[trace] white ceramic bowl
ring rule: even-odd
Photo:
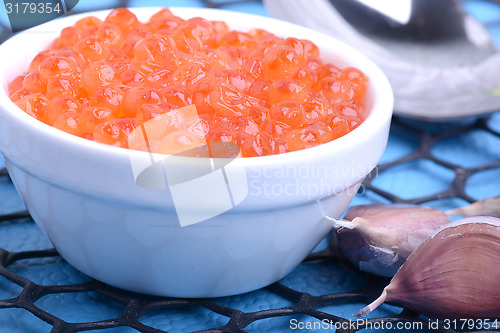
[[[339,217],[347,207],[363,179],[376,165],[386,146],[393,103],[392,91],[386,78],[378,68],[362,54],[333,38],[311,30],[273,19],[245,14],[210,9],[174,8],[173,13],[184,18],[199,16],[209,19],[226,21],[231,28],[246,31],[252,28],[263,28],[283,37],[292,36],[312,40],[320,49],[322,59],[342,67],[353,66],[362,70],[370,79],[366,102],[370,115],[357,129],[335,141],[305,150],[273,156],[236,159],[224,167],[228,185],[220,187],[205,184],[220,184],[221,169],[197,180],[179,189],[147,189],[137,185],[133,174],[148,164],[151,158],[147,153],[107,146],[76,137],[43,124],[20,110],[7,98],[7,85],[15,76],[25,71],[32,58],[55,38],[61,29],[90,14],[104,19],[108,11],[92,12],[56,20],[18,34],[0,46],[0,76],[3,87],[0,91],[0,147],[13,182],[37,224],[45,232],[61,255],[72,265],[89,276],[114,286],[142,293],[179,297],[212,297],[236,294],[258,289],[279,280],[295,268],[331,229],[324,216]],[[170,170],[181,176],[188,171],[203,172],[203,159],[184,157],[168,157]],[[198,198],[215,198],[211,204],[218,206],[229,193],[233,196],[232,208],[218,216]],[[189,218],[210,214],[215,216],[195,224],[181,227],[176,209]],[[145,21],[160,8],[132,8],[140,20]],[[185,195],[194,183],[196,189]],[[166,156],[154,156],[159,161]]]

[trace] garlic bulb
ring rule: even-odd
[[[487,216],[500,217],[500,195],[498,196],[484,199],[473,203],[467,206],[454,209],[447,211],[446,214],[450,216],[476,216],[483,215]]]
[[[348,210],[344,220],[331,219],[335,232],[335,239],[342,253],[360,270],[383,276],[392,277],[410,254],[431,234],[450,222],[449,217],[440,210],[424,206],[400,204],[377,204],[371,205],[354,206]]]
[[[487,319],[500,319],[500,218],[479,216],[462,219],[442,229],[433,236],[425,240],[409,257],[393,278],[380,297],[368,306],[360,310],[357,317],[367,315],[385,301],[394,302],[431,317],[438,318]]]

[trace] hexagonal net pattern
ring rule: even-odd
[[[282,280],[263,289],[242,295],[212,299],[181,299],[141,295],[114,288],[85,276],[68,265],[46,241],[41,239],[34,250],[1,249],[9,246],[0,243],[0,319],[8,309],[13,311],[12,318],[29,322],[28,327],[58,333],[90,331],[117,332],[279,332],[301,328],[316,332],[336,328],[336,332],[353,332],[385,326],[424,329],[434,322],[433,331],[446,332],[485,331],[481,326],[450,326],[443,322],[435,322],[411,310],[392,305],[383,305],[366,320],[356,321],[352,314],[378,296],[388,279],[360,272],[336,252],[335,247],[326,240],[296,269]],[[431,124],[394,117],[387,151],[377,168],[367,177],[352,204],[382,202],[425,204],[442,209],[453,208],[489,196],[498,195],[500,175],[500,118],[498,114],[489,117],[449,123]],[[0,215],[0,236],[19,237],[36,233],[43,238],[26,211]],[[11,185],[7,171],[3,168],[0,172],[0,183]],[[205,1],[206,6],[217,7],[232,1]],[[17,326],[2,327],[2,331],[24,331]],[[129,1],[118,1],[109,7],[127,6]],[[500,327],[492,327],[491,331],[500,331]],[[8,322],[0,320],[2,325]]]
[[[380,164],[364,182],[365,187],[392,202],[398,203],[419,204],[445,199],[460,198],[468,202],[479,200],[466,190],[467,181],[484,172],[499,173],[500,163],[498,152],[493,152],[492,147],[500,147],[500,129],[495,127],[498,117],[488,118],[481,118],[474,121],[468,119],[468,124],[439,124],[426,129],[421,127],[429,124],[417,122],[412,123],[403,118],[394,117],[391,131],[400,130],[418,137],[418,145],[414,151],[391,161]],[[418,163],[423,161],[432,162],[433,166],[427,166],[427,172],[432,173],[428,177],[436,176],[436,169],[446,170],[439,173],[438,178],[449,178],[449,184],[437,192],[424,195],[407,197],[405,192],[399,195],[378,186],[376,182],[379,175],[385,172],[389,173],[398,166]],[[476,149],[468,157],[463,149]],[[463,150],[453,157],[454,149]],[[426,166],[416,165],[408,165],[420,168],[426,168]],[[498,195],[498,192],[492,192],[491,196]],[[447,148],[440,148],[446,144]],[[463,160],[469,157],[472,160]],[[466,141],[470,138],[472,142]]]

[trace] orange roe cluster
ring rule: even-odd
[[[239,146],[243,157],[277,154],[312,147],[341,137],[358,126],[364,119],[363,100],[368,83],[367,77],[356,68],[341,69],[320,59],[318,47],[308,40],[278,37],[262,29],[255,29],[245,32],[230,30],[225,22],[208,20],[197,17],[185,20],[175,15],[167,8],[155,13],[146,23],[141,23],[130,10],[119,8],[111,12],[104,21],[92,16],[81,19],[72,26],[65,28],[48,49],[39,53],[32,61],[26,74],[16,77],[9,86],[10,99],[28,114],[47,124],[80,137],[106,144],[128,148],[128,136],[138,126],[156,117],[188,105],[195,105],[202,126],[185,136],[195,135],[209,142],[231,142]],[[180,132],[177,144],[182,144],[184,138]]]

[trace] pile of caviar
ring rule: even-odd
[[[320,59],[318,47],[310,41],[294,38],[280,38],[265,30],[255,29],[245,32],[231,30],[223,21],[211,21],[197,17],[186,20],[174,15],[169,9],[162,9],[143,24],[130,10],[119,8],[111,12],[104,21],[92,16],[83,18],[70,27],[65,28],[48,49],[39,53],[32,61],[26,74],[18,76],[9,85],[10,99],[28,114],[47,124],[77,136],[105,144],[128,148],[128,137],[135,128],[156,117],[188,105],[195,105],[202,128],[187,134],[191,129],[179,128],[176,145],[188,144],[193,134],[208,142],[229,142],[239,145],[243,157],[277,154],[308,148],[336,139],[357,127],[364,119],[363,99],[368,83],[367,77],[356,68],[341,69]]]

